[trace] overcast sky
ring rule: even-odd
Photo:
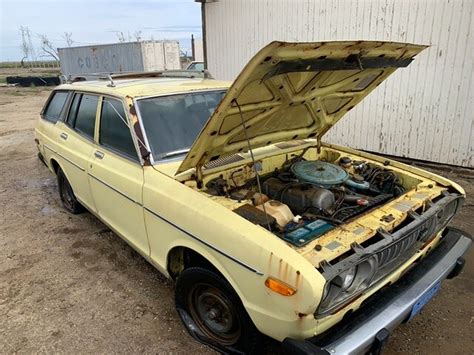
[[[200,4],[190,0],[68,0],[0,0],[1,25],[0,40],[0,61],[16,61],[22,59],[20,26],[27,27],[31,33],[31,39],[38,54],[40,45],[38,34],[45,34],[56,47],[65,47],[64,32],[70,32],[75,45],[81,45],[117,42],[118,38],[117,33],[121,31],[127,39],[129,34],[133,41],[135,31],[142,31],[143,39],[179,39],[181,48],[190,52],[190,38],[191,34],[201,38],[201,21]]]

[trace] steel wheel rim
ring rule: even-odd
[[[235,309],[230,300],[218,289],[210,285],[201,283],[193,286],[188,298],[188,303],[191,315],[195,321],[200,330],[210,338],[218,342],[223,345],[230,345],[235,344],[240,337],[241,332],[240,327],[240,322]]]

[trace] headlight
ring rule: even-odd
[[[352,284],[355,278],[357,270],[357,266],[354,266],[349,269],[334,278],[332,282],[338,286],[342,291],[346,291]]]
[[[451,220],[454,216],[456,212],[458,207],[459,199],[456,199],[445,206],[443,210],[437,213],[438,227],[439,229],[445,227]]]
[[[364,260],[358,264],[347,269],[341,272],[325,285],[322,301],[317,312],[320,314],[327,313],[347,303],[361,292],[368,287],[376,270],[376,257],[371,257]]]

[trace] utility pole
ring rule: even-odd
[[[22,46],[21,46],[23,54],[23,57],[21,61],[21,65],[24,66],[24,61],[30,57],[30,48],[28,42],[26,32],[27,34],[27,28],[20,26],[20,30],[22,38]]]
[[[21,34],[22,38],[22,49],[24,56],[22,60],[22,63],[25,59],[29,58],[30,60],[30,66],[34,65],[35,66],[36,66],[37,58],[36,54],[31,38],[31,33],[28,27],[25,27],[21,26],[20,29]]]

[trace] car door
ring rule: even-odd
[[[93,152],[96,120],[98,109],[99,96],[97,95],[82,93],[75,93],[71,103],[67,117],[65,122],[58,122],[56,132],[60,141],[57,148],[58,155],[62,161],[61,166],[72,188],[77,199],[89,209],[95,212],[96,208],[89,184],[89,181],[87,173],[89,161]]]
[[[142,202],[143,176],[143,171],[132,136],[122,100],[104,96],[101,101],[98,134],[99,145],[93,150],[89,171],[89,181],[96,205],[98,214],[102,220],[110,226],[143,254],[149,255],[149,246],[144,221]]]
[[[59,139],[56,133],[57,129],[56,125],[58,121],[60,121],[65,114],[68,99],[71,94],[69,91],[54,91],[49,98],[41,114],[41,117],[35,130],[35,133],[39,150],[45,159],[45,162],[49,162],[50,158],[56,151]]]

